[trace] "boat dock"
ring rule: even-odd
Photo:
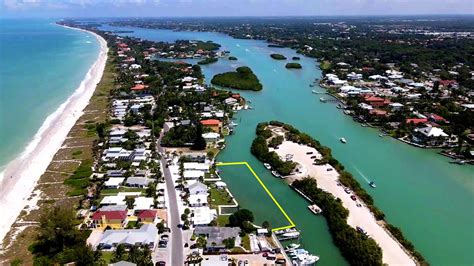
[[[291,188],[299,194],[309,202],[311,203],[315,203],[312,200],[301,191],[290,184],[289,183],[290,188]]]

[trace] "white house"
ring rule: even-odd
[[[125,179],[126,178],[120,177],[116,177],[114,178],[110,178],[105,182],[104,183],[105,188],[118,189],[120,185],[121,184],[122,184]]]

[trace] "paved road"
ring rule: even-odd
[[[163,156],[161,160],[162,169],[163,169],[168,197],[169,209],[170,216],[168,220],[168,225],[171,229],[171,236],[170,240],[171,248],[171,265],[184,265],[184,260],[183,255],[184,251],[182,231],[181,229],[177,227],[180,222],[180,217],[177,204],[177,198],[173,182],[169,168],[166,168],[166,160]],[[160,146],[161,139],[165,133],[169,130],[168,126],[165,124],[157,143],[158,151],[162,154],[164,154],[164,149]]]

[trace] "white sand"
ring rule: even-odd
[[[55,112],[49,115],[23,153],[17,158],[8,164],[4,172],[0,173],[0,210],[2,210],[2,217],[0,220],[0,240],[2,240],[8,232],[23,208],[24,208],[40,176],[44,173],[56,152],[58,151],[69,132],[83,112],[93,94],[96,87],[102,77],[106,62],[108,49],[106,41],[96,33],[88,32],[97,38],[101,46],[98,58],[91,67],[78,88]]]
[[[397,241],[392,238],[382,226],[377,223],[375,218],[367,207],[363,204],[362,207],[357,207],[357,203],[362,203],[359,200],[353,201],[348,194],[344,191],[342,186],[338,186],[338,174],[334,168],[331,172],[326,170],[333,167],[328,164],[324,165],[313,165],[314,160],[309,157],[316,155],[321,156],[315,149],[305,145],[300,145],[293,142],[284,141],[275,152],[284,159],[287,154],[294,154],[292,160],[302,165],[303,169],[303,173],[288,178],[295,179],[305,177],[309,175],[317,180],[318,187],[328,192],[341,199],[344,207],[349,209],[348,224],[354,228],[359,225],[367,232],[370,237],[374,239],[381,248],[383,253],[383,262],[390,265],[415,265],[414,260],[408,255]],[[307,155],[306,152],[314,152],[310,155]]]

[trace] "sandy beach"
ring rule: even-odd
[[[21,155],[7,165],[4,171],[0,175],[0,208],[3,212],[0,221],[0,239],[3,240],[23,208],[25,207],[27,201],[36,185],[37,181],[47,168],[56,152],[57,152],[66,138],[68,133],[81,115],[93,94],[96,87],[102,77],[106,63],[108,50],[106,41],[96,33],[88,32],[95,36],[100,43],[100,52],[98,57],[87,73],[80,85],[75,91],[55,112],[48,116],[25,150]],[[72,28],[71,29],[84,31],[83,30]]]
[[[354,201],[350,198],[351,194],[347,194],[344,190],[342,186],[338,186],[338,173],[330,164],[322,165],[313,165],[314,160],[310,157],[315,155],[320,158],[321,156],[314,148],[288,141],[284,141],[275,152],[284,159],[287,154],[293,154],[292,160],[300,164],[301,173],[288,177],[290,181],[310,176],[318,181],[318,187],[332,194],[336,197],[341,199],[344,207],[349,209],[348,224],[354,228],[358,226],[363,228],[371,238],[373,238],[382,249],[383,257],[383,262],[389,265],[415,265],[414,260],[408,255],[397,241],[393,239],[381,225],[377,223],[375,218],[367,207],[360,200]],[[310,155],[307,155],[306,152],[314,152]],[[356,206],[358,203],[362,203],[361,207]]]

